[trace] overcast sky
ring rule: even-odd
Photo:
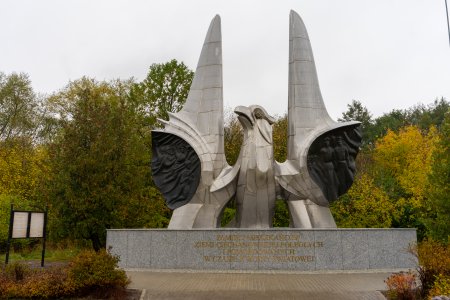
[[[225,106],[233,108],[238,105],[260,104],[271,114],[280,115],[287,111],[288,63],[288,29],[290,8],[298,12],[305,22],[312,44],[321,88],[326,107],[333,118],[338,118],[352,99],[360,100],[376,117],[395,108],[408,108],[418,103],[428,104],[438,97],[450,98],[450,53],[444,0],[280,0],[276,1],[250,0],[150,0],[143,1],[88,0],[29,0],[0,0],[0,72],[24,72],[29,74],[36,92],[49,93],[62,89],[68,82],[85,75],[101,80],[135,77],[138,81],[144,78],[151,64],[166,62],[174,58],[195,69],[209,23],[216,14],[221,15],[223,46],[224,94]]]

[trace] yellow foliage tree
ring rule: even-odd
[[[283,117],[278,117],[276,121],[273,125],[273,143],[274,157],[276,161],[280,162],[284,162],[287,157],[287,150],[288,128],[288,124],[287,113]]]
[[[242,127],[239,122],[237,118],[229,112],[227,118],[228,118],[227,123],[224,129],[224,148],[227,161],[230,165],[234,165],[239,157],[240,150],[243,140],[243,132]]]
[[[362,174],[354,183],[350,190],[337,201],[332,203],[330,207],[334,217],[339,227],[350,228],[377,228],[390,227],[392,223],[392,212],[396,210],[393,203],[389,199],[388,195],[380,188],[376,186],[373,179],[367,174]]]
[[[351,189],[330,207],[339,227],[415,227],[419,229],[419,237],[423,237],[425,230],[423,219],[427,214],[426,206],[428,193],[430,185],[429,178],[434,153],[438,147],[440,138],[436,129],[432,127],[427,131],[422,131],[416,126],[406,126],[397,133],[389,130],[386,135],[376,141],[375,148],[358,159],[360,166],[362,157],[370,163],[362,168]]]
[[[23,138],[17,138],[13,140],[4,141],[0,143],[0,248],[3,247],[7,239],[8,226],[10,209],[10,204],[14,202],[15,208],[22,209],[43,209],[45,205],[45,200],[42,196],[43,187],[45,186],[44,182],[50,175],[49,165],[47,159],[47,152],[45,148],[40,146],[35,146],[27,140]]]
[[[410,205],[415,209],[419,209],[423,208],[429,183],[428,177],[431,171],[432,159],[433,152],[435,151],[439,142],[439,136],[435,127],[432,127],[426,132],[421,131],[417,126],[407,126],[396,133],[389,130],[385,136],[377,141],[374,153],[374,160],[376,168],[375,172],[378,172],[378,177],[394,178],[397,185],[401,188],[402,192],[397,199]]]
[[[28,142],[28,141],[12,141],[5,142],[0,145],[0,195],[8,195],[21,198],[28,201],[35,201],[42,182],[49,174],[49,166],[47,162],[47,152],[45,148],[40,146],[35,146]]]

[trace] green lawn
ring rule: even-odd
[[[82,249],[78,247],[69,247],[64,249],[57,247],[47,247],[45,254],[45,262],[65,262],[70,260],[79,253]],[[9,255],[9,262],[18,261],[31,261],[35,260],[40,261],[42,253],[42,247],[36,247],[32,250],[23,250],[19,252],[14,252],[12,248]],[[5,254],[0,254],[0,263],[5,262]]]

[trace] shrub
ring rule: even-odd
[[[6,296],[6,293],[9,287],[10,281],[6,276],[5,272],[4,271],[4,266],[1,266],[0,275],[0,298],[2,298]]]
[[[31,270],[29,266],[16,261],[9,264],[4,267],[4,272],[6,277],[14,281],[22,281],[25,277],[27,275],[31,273]]]
[[[98,252],[91,250],[87,250],[82,252],[70,263],[68,271],[68,281],[73,289],[78,291],[82,294],[91,292],[97,290],[105,291],[111,289],[116,289],[125,288],[130,282],[124,271],[117,268],[118,266],[119,258],[110,254],[105,249]]]
[[[0,298],[50,298],[61,297],[69,294],[65,288],[67,275],[66,269],[61,267],[48,269],[32,269],[29,266],[19,262],[14,262],[2,268],[0,275]]]
[[[15,296],[17,297],[30,298],[52,298],[61,297],[69,295],[73,292],[67,289],[67,272],[65,268],[58,267],[60,268],[42,269],[35,269],[19,286]]]
[[[419,264],[418,273],[422,288],[422,296],[425,297],[433,286],[435,281],[438,276],[450,277],[450,245],[445,245],[431,239],[428,239],[418,244],[416,248],[412,249],[414,254],[418,256]]]
[[[433,286],[429,292],[428,297],[429,295],[429,299],[432,299],[432,297],[437,296],[447,295],[448,297],[450,294],[450,277],[441,275],[440,275],[438,276],[437,276]]]
[[[418,299],[417,294],[416,276],[413,272],[410,271],[406,272],[401,272],[393,274],[385,280],[385,282],[388,288],[388,295],[389,299],[405,300],[409,300]]]
[[[124,299],[125,287],[129,284],[129,280],[123,270],[117,268],[118,258],[103,250],[97,253],[93,251],[85,251],[80,254],[68,265],[45,269],[31,269],[26,265],[16,262],[2,267],[0,275],[0,298],[40,298],[44,299],[66,297],[64,296],[74,297],[83,296],[90,293],[96,297],[106,297],[118,299]]]

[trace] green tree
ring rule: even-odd
[[[358,121],[362,123],[363,128],[367,128],[372,122],[372,115],[365,106],[363,106],[361,102],[357,100],[352,100],[352,104],[347,104],[347,111],[343,113],[342,112],[342,117],[337,120],[341,122],[352,121]]]
[[[337,120],[340,122],[357,121],[361,122],[362,129],[363,133],[363,143],[367,143],[370,128],[373,122],[372,115],[366,107],[362,105],[361,101],[356,100],[352,100],[352,104],[347,104],[347,111],[342,113],[342,117]]]
[[[385,136],[389,130],[396,132],[401,128],[409,124],[410,124],[407,119],[407,115],[405,111],[397,109],[395,109],[390,112],[383,115],[375,119],[373,125],[370,129],[368,133],[368,140],[372,145],[376,140]]]
[[[146,78],[140,83],[133,84],[131,91],[131,97],[135,99],[141,104],[140,109],[146,114],[146,121],[150,126],[155,126],[157,118],[168,120],[168,112],[178,112],[183,106],[187,98],[194,74],[184,63],[174,59],[169,62],[158,64],[152,64]]]
[[[442,97],[441,99],[435,99],[434,102],[426,106],[422,104],[417,105],[409,109],[405,110],[405,112],[408,123],[415,125],[419,127],[423,130],[426,130],[432,126],[440,128],[444,121],[446,112],[450,109],[450,103],[446,99]]]
[[[290,223],[290,219],[288,206],[286,202],[287,201],[285,201],[281,199],[277,199],[275,203],[274,215],[273,220],[273,227],[289,227]]]
[[[374,119],[371,125],[367,127],[365,139],[366,138],[365,144],[373,145],[376,139],[381,138],[386,135],[389,130],[397,132],[402,128],[406,126],[413,125],[418,127],[422,130],[427,130],[433,126],[439,129],[443,122],[445,113],[450,107],[450,103],[445,98],[441,98],[428,105],[420,104],[414,106],[408,109],[395,109],[379,117]]]
[[[0,72],[0,140],[6,140],[12,138],[24,136],[31,136],[35,132],[38,113],[38,103],[36,95],[32,89],[31,82],[26,74],[22,73],[19,74],[15,73],[8,75]]]
[[[59,116],[62,130],[50,147],[54,177],[50,183],[53,188],[52,201],[52,210],[59,217],[54,219],[53,233],[59,238],[69,237],[91,240],[95,251],[105,245],[106,228],[141,227],[153,222],[151,209],[155,203],[150,201],[151,196],[160,199],[151,186],[149,136],[145,136],[145,131],[141,131],[142,119],[137,109],[138,105],[129,96],[131,82],[116,81],[112,82],[98,82],[92,79],[84,78],[73,82],[50,99],[54,113]]]

